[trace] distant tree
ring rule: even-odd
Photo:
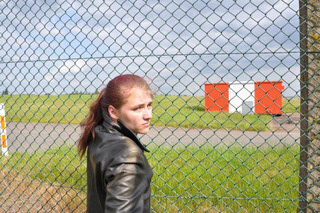
[[[2,93],[2,95],[8,95],[9,94],[8,89],[7,87]]]

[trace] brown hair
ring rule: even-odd
[[[96,126],[102,123],[103,119],[103,114],[108,112],[107,110],[109,105],[113,106],[117,109],[121,108],[121,106],[125,104],[128,96],[132,88],[139,88],[151,91],[150,87],[144,79],[136,75],[128,74],[118,76],[111,80],[107,85],[100,93],[97,99],[91,104],[88,115],[83,122],[81,122],[82,133],[80,138],[78,142],[78,151],[81,159],[85,153],[88,146],[88,141],[95,139],[95,132],[94,130]]]

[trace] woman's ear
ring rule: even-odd
[[[108,112],[110,116],[110,117],[113,121],[117,121],[119,119],[118,112],[118,111],[114,106],[110,105],[108,107]]]

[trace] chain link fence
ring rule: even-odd
[[[156,1],[97,1],[78,0],[50,1],[1,0],[0,6],[0,94],[1,112],[2,154],[0,158],[0,212],[86,212],[86,162],[78,159],[76,145],[80,133],[79,124],[87,115],[89,106],[108,81],[119,74],[132,73],[142,76],[149,81],[155,93],[153,111],[152,127],[149,134],[139,136],[152,152],[146,155],[153,168],[151,212],[317,212],[319,208],[319,159],[318,132],[319,49],[319,1],[278,0]]]

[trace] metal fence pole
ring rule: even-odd
[[[319,93],[320,83],[320,57],[319,52],[320,48],[319,39],[320,29],[319,31],[320,19],[320,2],[316,0],[314,1],[300,1],[300,42],[301,52],[301,141],[300,164],[300,190],[299,208],[300,212],[320,212],[320,186],[319,181],[320,171],[319,167],[320,157],[319,153],[320,143],[319,139],[320,129],[320,122],[319,118],[320,114],[320,97]]]

